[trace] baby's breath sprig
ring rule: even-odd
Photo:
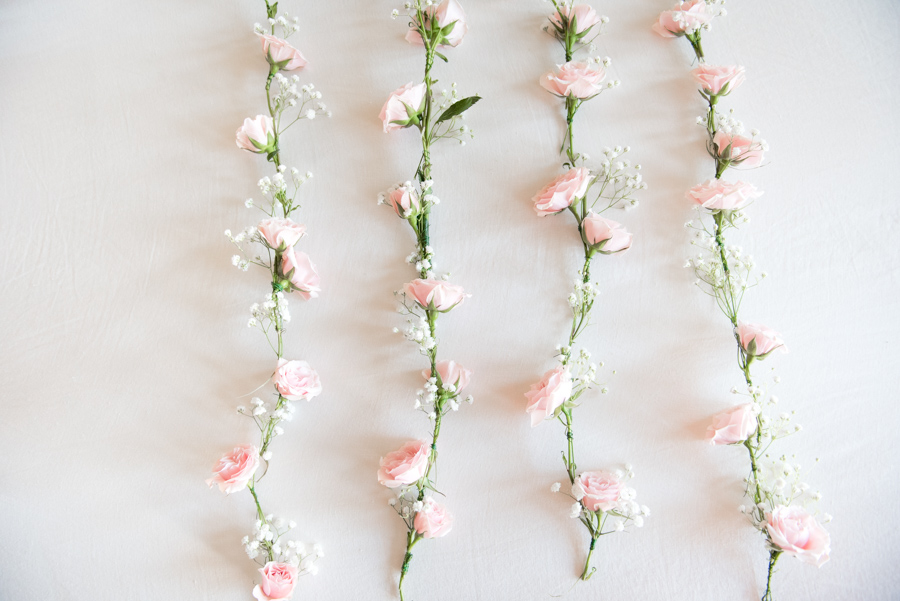
[[[595,51],[593,42],[609,20],[587,5],[575,5],[573,0],[550,0],[556,10],[543,30],[558,39],[565,51],[566,63],[540,80],[544,88],[564,101],[566,130],[560,153],[565,157],[562,166],[565,172],[534,196],[535,210],[540,217],[569,211],[575,220],[585,259],[568,297],[572,320],[567,343],[557,347],[558,366],[548,372],[526,395],[533,427],[546,419],[557,419],[565,428],[567,446],[562,456],[574,500],[571,516],[580,520],[590,535],[590,545],[580,579],[587,580],[597,571],[590,563],[597,541],[601,536],[623,530],[629,525],[641,526],[650,510],[634,503],[635,490],[624,485],[633,475],[632,470],[579,472],[575,460],[574,409],[581,405],[584,393],[598,386],[604,395],[610,390],[598,382],[597,372],[604,364],[592,362],[590,352],[583,348],[576,352],[575,343],[590,325],[600,287],[599,283],[592,281],[591,270],[595,256],[621,253],[631,246],[632,235],[620,224],[602,216],[612,209],[629,209],[639,205],[634,193],[647,187],[640,172],[642,167],[626,159],[629,147],[604,148],[602,161],[594,163],[588,155],[575,151],[574,120],[584,103],[619,85],[618,79],[603,83],[612,59],[595,57],[579,62],[572,60],[579,50]],[[561,485],[556,482],[550,489],[558,493]]]
[[[779,401],[754,379],[751,367],[778,349],[787,350],[778,333],[764,326],[741,322],[740,315],[745,293],[767,277],[767,272],[755,273],[756,263],[740,246],[728,243],[726,233],[750,222],[746,209],[763,194],[752,185],[741,181],[732,182],[722,179],[728,170],[757,167],[761,164],[769,147],[756,129],[746,136],[743,123],[734,116],[734,109],[724,112],[718,110],[720,101],[744,82],[744,67],[708,65],[702,47],[702,33],[710,30],[713,18],[725,15],[723,0],[689,0],[660,15],[653,29],[663,37],[684,37],[692,46],[698,65],[692,72],[706,106],[706,114],[697,117],[697,124],[706,129],[706,149],[714,163],[714,178],[692,188],[686,195],[695,205],[696,217],[684,225],[694,233],[691,243],[696,249],[684,264],[696,274],[695,285],[714,300],[728,320],[737,349],[737,363],[743,379],[742,387],[731,388],[733,393],[744,396],[746,401],[716,416],[707,431],[710,443],[745,447],[751,467],[745,481],[745,495],[752,503],[739,508],[764,538],[769,556],[764,601],[773,601],[772,577],[781,554],[792,555],[819,567],[829,559],[831,538],[815,517],[815,511],[809,508],[822,497],[819,493],[811,493],[799,474],[800,467],[783,455],[773,458],[771,451],[774,442],[801,431],[801,427],[792,423],[793,413],[782,413],[776,418],[767,414]]]
[[[406,318],[407,328],[393,328],[416,345],[429,364],[423,372],[425,384],[415,397],[415,409],[424,413],[431,422],[431,442],[412,441],[382,459],[378,476],[381,483],[398,492],[390,502],[407,527],[407,543],[398,586],[401,601],[404,597],[404,581],[410,569],[413,548],[423,539],[439,537],[449,533],[453,516],[430,495],[437,492],[435,474],[438,455],[438,441],[444,416],[459,409],[461,402],[472,403],[472,397],[461,394],[471,375],[470,371],[452,361],[438,361],[437,322],[440,314],[450,311],[467,297],[462,288],[449,283],[449,272],[437,277],[435,248],[431,245],[430,233],[432,210],[441,203],[435,192],[433,146],[445,139],[463,145],[475,135],[463,121],[468,110],[481,99],[477,95],[462,97],[455,82],[447,89],[436,89],[437,80],[432,76],[435,58],[448,61],[443,49],[460,45],[467,30],[466,16],[457,0],[417,0],[406,2],[403,9],[391,12],[394,19],[404,15],[408,25],[406,40],[412,44],[423,46],[425,51],[425,73],[421,83],[409,83],[392,93],[380,114],[385,133],[413,128],[419,131],[422,151],[412,180],[396,185],[379,195],[377,203],[391,206],[397,215],[408,223],[415,236],[416,248],[406,259],[419,276],[397,292],[400,313]]]
[[[220,460],[209,483],[230,494],[247,488],[252,498],[256,516],[253,533],[241,540],[247,555],[261,566],[262,579],[253,592],[255,598],[290,598],[299,575],[318,572],[317,560],[324,555],[319,545],[308,546],[285,536],[297,526],[263,511],[258,486],[266,474],[273,456],[273,441],[285,433],[283,425],[294,418],[296,401],[310,400],[320,394],[322,389],[317,373],[304,361],[286,360],[285,355],[285,329],[291,318],[287,294],[294,292],[307,299],[319,296],[319,276],[308,256],[296,247],[306,233],[306,227],[292,219],[300,208],[298,197],[301,186],[313,176],[282,164],[280,142],[282,135],[297,122],[331,114],[312,84],[300,85],[299,75],[286,76],[281,72],[301,69],[307,64],[303,55],[285,40],[299,29],[299,18],[278,13],[277,4],[266,1],[268,28],[258,24],[254,28],[262,44],[263,55],[269,66],[265,86],[267,113],[245,121],[236,134],[237,147],[264,156],[275,171],[257,181],[262,200],[246,199],[244,207],[261,211],[265,216],[257,225],[247,227],[236,234],[227,229],[224,234],[238,250],[231,263],[242,271],[247,272],[251,265],[263,268],[268,274],[270,289],[259,303],[252,304],[247,326],[261,330],[275,355],[276,367],[270,379],[275,386],[268,399],[253,396],[249,407],[239,405],[236,412],[252,420],[259,432],[259,445],[241,445]]]

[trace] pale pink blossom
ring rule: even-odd
[[[711,179],[690,189],[686,195],[688,199],[711,211],[730,211],[742,209],[755,199],[763,195],[754,185],[740,181],[730,182],[720,179]]]
[[[283,251],[293,246],[303,237],[306,232],[306,228],[304,224],[299,224],[288,218],[271,218],[262,220],[256,227],[271,248]]]
[[[746,352],[750,356],[762,359],[775,350],[780,348],[783,352],[787,352],[787,348],[779,333],[763,325],[757,324],[739,322],[736,331],[742,347]]]
[[[745,69],[741,66],[716,66],[705,64],[701,64],[691,71],[692,77],[701,85],[703,90],[706,94],[711,96],[726,95],[733,91],[745,80]]]
[[[658,21],[652,27],[653,31],[664,37],[673,37],[692,34],[711,21],[714,15],[704,0],[688,0],[677,5],[671,10],[662,12],[659,16]]]
[[[578,476],[573,484],[572,489],[573,496],[589,511],[608,511],[615,508],[618,504],[625,486],[615,474],[605,471],[595,471],[593,472],[585,472]]]
[[[763,145],[760,141],[737,134],[730,134],[720,131],[712,138],[715,149],[714,156],[719,159],[730,161],[733,166],[739,166],[754,167],[760,165],[764,157],[764,150]]]
[[[269,152],[274,149],[275,137],[275,129],[273,121],[271,117],[266,115],[258,115],[255,119],[246,118],[243,124],[236,132],[236,144],[239,148],[256,153],[262,153]]]
[[[316,298],[321,291],[320,278],[316,269],[307,254],[290,247],[282,255],[282,274],[289,279],[291,286],[305,299]]]
[[[608,219],[589,211],[583,222],[583,227],[586,240],[592,246],[597,247],[598,251],[604,254],[612,254],[624,251],[631,247],[633,236],[618,222]],[[601,247],[599,245],[605,242]]]
[[[550,18],[551,22],[562,30],[563,28],[562,17],[566,17],[569,23],[574,19],[576,28],[575,33],[580,35],[585,33],[591,28],[602,21],[596,10],[589,5],[581,4],[570,8],[568,4],[562,4],[559,11],[555,12]]]
[[[252,594],[257,601],[286,601],[290,599],[294,591],[298,574],[298,568],[288,563],[269,562],[259,570],[262,576],[261,583],[254,588]]]
[[[294,360],[290,361],[280,358],[273,379],[275,387],[281,396],[291,401],[310,400],[322,393],[322,388],[318,374],[311,367],[306,361]]]
[[[570,61],[558,67],[558,73],[549,72],[540,79],[540,85],[553,94],[562,97],[572,97],[583,100],[591,98],[601,92],[604,87],[601,83],[606,77],[606,70],[601,64]]]
[[[278,66],[279,69],[289,71],[303,68],[307,65],[307,61],[301,52],[282,39],[271,35],[260,34],[263,51],[269,63],[274,66]]]
[[[413,524],[416,532],[426,538],[436,538],[443,537],[451,531],[453,523],[453,516],[442,506],[434,501],[431,497],[427,497],[424,502],[423,508],[416,513]]]
[[[402,185],[390,191],[387,197],[388,201],[398,215],[403,218],[407,219],[418,214],[421,207],[420,199],[417,190],[412,186]]]
[[[383,123],[383,129],[385,133],[405,128],[418,123],[418,115],[423,110],[427,88],[425,83],[415,84],[411,82],[392,92],[382,109],[379,116]]]
[[[466,16],[461,6],[457,0],[444,0],[437,6],[432,5],[425,9],[425,29],[430,30],[435,27],[442,29],[453,23],[455,24],[450,31],[444,34],[444,39],[439,42],[439,46],[448,46],[455,47],[460,44],[468,30]],[[421,35],[417,29],[411,28],[406,35],[406,40],[411,44],[424,45]]]
[[[566,366],[560,365],[544,374],[541,380],[537,383],[532,385],[530,391],[525,394],[527,401],[526,413],[531,414],[531,424],[533,428],[546,419],[553,416],[554,412],[572,395],[573,385],[570,373]]]
[[[380,483],[389,488],[397,488],[401,486],[413,484],[422,478],[426,473],[430,455],[430,445],[422,440],[406,442],[399,450],[391,452],[381,459],[377,476]]]
[[[205,482],[211,487],[217,484],[222,492],[229,494],[243,490],[254,475],[259,465],[259,449],[253,445],[248,444],[235,447],[232,452],[222,457],[213,468],[213,475]]]
[[[453,385],[458,393],[462,391],[468,384],[472,375],[472,371],[451,360],[444,360],[436,364],[437,371],[443,385]],[[426,369],[421,373],[426,379],[430,378],[432,374],[430,369]]]
[[[404,285],[403,290],[405,294],[413,299],[423,308],[427,309],[431,308],[441,312],[447,312],[463,302],[469,296],[461,286],[451,284],[443,280],[427,279],[416,279]]]
[[[559,176],[547,185],[533,197],[534,209],[538,216],[544,216],[554,214],[566,209],[578,199],[584,196],[593,178],[589,170],[583,167],[571,169]]]
[[[796,557],[806,563],[820,567],[829,560],[830,550],[830,534],[819,524],[817,520],[804,509],[799,507],[776,506],[772,512],[766,514],[766,529],[773,543],[783,552]]]
[[[712,423],[708,426],[706,438],[713,445],[729,445],[743,442],[757,431],[759,410],[757,406],[752,403],[745,403],[729,409],[713,417]]]

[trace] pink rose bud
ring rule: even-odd
[[[273,378],[275,387],[281,396],[291,401],[310,400],[322,393],[322,388],[318,374],[310,366],[307,362],[294,360],[290,361],[280,358]]]
[[[262,576],[261,583],[253,589],[253,596],[258,601],[286,601],[290,599],[295,587],[298,574],[298,568],[288,563],[269,562],[259,570]]]
[[[625,485],[612,473],[605,471],[596,471],[594,472],[585,472],[577,477],[572,487],[572,493],[576,500],[579,500],[586,509],[593,512],[600,511],[604,512],[612,510],[617,506]]]
[[[564,33],[566,28],[564,27],[562,17],[565,17],[570,28],[574,26],[574,31],[579,39],[585,36],[590,29],[601,22],[599,15],[590,5],[582,4],[571,7],[566,4],[562,4],[559,10],[552,15],[550,19],[560,33]]]
[[[320,284],[320,279],[316,269],[307,255],[290,247],[282,255],[282,273],[289,281],[292,290],[296,290],[304,299],[317,298],[321,291]]]
[[[432,5],[425,9],[425,29],[430,33],[430,37],[437,35],[439,46],[447,46],[456,47],[461,43],[468,30],[466,16],[460,4],[455,0],[445,0],[436,6]],[[417,29],[411,28],[404,38],[410,43],[418,45],[424,45],[421,35]]]
[[[284,251],[288,248],[292,247],[305,235],[306,229],[304,225],[296,223],[290,219],[274,218],[270,218],[262,221],[258,224],[257,228],[270,247],[276,250]]]
[[[268,62],[277,70],[284,70],[289,71],[303,68],[307,65],[307,61],[303,55],[296,49],[283,39],[270,35],[260,35],[262,44],[262,48]]]
[[[553,417],[555,412],[572,394],[573,386],[570,374],[566,366],[560,365],[544,374],[540,382],[532,385],[530,391],[525,394],[527,401],[526,413],[531,414],[531,424],[533,428],[546,419]]]
[[[786,553],[794,556],[806,563],[820,567],[829,560],[830,548],[830,535],[806,509],[798,507],[777,506],[772,512],[766,515],[766,529],[773,544]]]
[[[764,157],[764,149],[762,143],[751,138],[736,134],[728,134],[720,131],[716,133],[713,139],[714,150],[712,154],[715,159],[726,161],[735,166],[739,165],[749,167],[754,167],[760,165]]]
[[[707,440],[714,445],[726,445],[742,443],[757,431],[758,425],[757,417],[759,413],[758,407],[751,403],[739,405],[717,415],[713,419],[707,430]]]
[[[544,216],[554,214],[563,211],[585,195],[593,177],[587,168],[580,167],[569,170],[552,181],[533,197],[534,208],[538,216]]]
[[[789,351],[780,336],[777,332],[763,325],[739,322],[739,324],[736,331],[742,347],[748,356],[763,359],[775,350],[781,348],[783,353]]]
[[[600,85],[607,75],[604,68],[601,64],[570,61],[560,66],[557,74],[547,73],[540,80],[540,85],[553,94],[562,97],[571,97],[583,100],[592,98],[601,92],[605,86]]]
[[[205,482],[211,487],[217,484],[222,492],[229,494],[243,490],[254,475],[259,465],[259,449],[253,445],[236,446],[231,453],[221,458],[213,469],[213,476]]]
[[[694,187],[686,193],[687,198],[712,212],[741,210],[753,200],[764,194],[751,184],[740,181],[736,182],[730,182],[719,179],[711,179]]]
[[[715,66],[702,64],[691,71],[692,76],[702,87],[704,93],[709,96],[722,96],[727,95],[739,86],[745,80],[745,69],[741,66]]]
[[[705,0],[689,0],[676,5],[672,10],[663,12],[659,15],[658,22],[651,28],[662,37],[674,37],[693,34],[703,26],[711,21],[714,15],[708,7]]]
[[[453,522],[453,517],[445,508],[434,501],[431,497],[426,497],[423,508],[416,513],[414,520],[414,527],[417,533],[423,535],[424,538],[436,538],[443,537],[451,531]]]
[[[608,255],[624,251],[630,248],[632,243],[632,235],[618,222],[604,218],[589,211],[583,222],[583,227],[586,240],[591,245],[592,249]]]
[[[468,384],[473,373],[454,361],[450,360],[445,360],[437,363],[436,366],[441,382],[444,386],[449,385],[454,385],[457,394],[462,391]],[[427,369],[422,372],[423,377],[427,379],[433,376],[431,370]]]
[[[461,286],[450,284],[442,280],[426,279],[417,279],[404,285],[403,291],[408,296],[412,298],[423,308],[436,310],[443,313],[449,311],[461,303],[469,296]]]
[[[238,147],[255,153],[267,153],[274,150],[275,142],[275,130],[272,118],[266,115],[259,115],[254,119],[246,118],[243,124],[236,132],[236,143]]]
[[[401,185],[389,192],[388,197],[388,201],[400,218],[408,219],[417,215],[420,211],[421,205],[418,193],[413,186]]]
[[[415,483],[425,475],[430,455],[430,444],[419,440],[405,443],[399,450],[389,453],[380,461],[380,468],[377,474],[379,483],[389,488],[394,488]]]
[[[394,91],[384,105],[379,116],[383,123],[383,128],[385,133],[408,127],[412,125],[418,125],[420,121],[420,114],[424,108],[426,89],[425,82],[415,85],[411,82]]]

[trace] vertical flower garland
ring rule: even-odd
[[[707,431],[710,444],[741,446],[748,452],[750,463],[745,492],[752,504],[740,508],[764,537],[769,556],[764,601],[773,600],[772,575],[782,553],[820,567],[830,558],[830,536],[806,506],[822,495],[809,492],[809,486],[800,480],[800,466],[789,463],[785,454],[773,460],[770,450],[775,441],[800,431],[800,425],[791,425],[791,414],[784,413],[775,419],[764,413],[778,402],[765,385],[754,380],[751,367],[777,350],[788,351],[778,333],[765,326],[741,321],[739,313],[745,292],[767,275],[753,276],[754,260],[737,246],[726,244],[726,232],[750,221],[744,210],[763,193],[750,183],[721,179],[727,170],[757,167],[761,164],[768,146],[755,129],[748,138],[741,122],[734,118],[732,110],[725,114],[717,111],[718,102],[743,83],[746,70],[738,65],[715,66],[707,64],[702,47],[702,33],[711,29],[712,18],[725,15],[721,0],[690,0],[662,13],[652,29],[664,38],[683,37],[690,43],[699,64],[691,73],[707,106],[706,115],[697,118],[697,123],[707,129],[707,150],[714,163],[714,177],[692,188],[687,194],[699,216],[684,225],[695,232],[693,243],[699,250],[684,266],[693,268],[697,276],[696,285],[715,300],[730,323],[737,349],[737,361],[746,389],[734,387],[731,393],[743,395],[747,401],[716,416]]]
[[[300,87],[298,75],[287,77],[281,72],[300,70],[308,63],[303,55],[285,40],[298,29],[298,17],[278,16],[277,2],[271,5],[266,1],[268,27],[254,26],[269,68],[265,84],[267,113],[246,119],[235,135],[238,148],[266,157],[275,172],[257,182],[264,201],[247,200],[244,206],[261,210],[266,216],[258,223],[233,236],[230,230],[224,233],[240,252],[232,257],[232,264],[246,272],[251,264],[264,268],[268,273],[271,289],[261,303],[252,305],[248,326],[262,331],[276,357],[269,399],[253,398],[250,409],[239,405],[237,412],[253,420],[260,432],[259,446],[251,444],[240,445],[219,460],[208,483],[228,494],[248,490],[255,506],[254,532],[242,540],[247,555],[260,565],[261,580],[251,593],[259,601],[287,600],[292,596],[298,576],[317,571],[316,561],[323,554],[319,544],[308,550],[305,543],[284,538],[297,525],[266,513],[260,500],[259,484],[270,466],[273,439],[284,434],[282,422],[293,420],[295,402],[314,399],[322,390],[318,375],[306,361],[286,359],[284,348],[284,334],[290,318],[287,294],[295,292],[304,299],[316,298],[320,291],[319,275],[309,257],[297,248],[307,228],[292,219],[300,208],[297,199],[299,188],[312,174],[301,175],[298,170],[281,164],[280,137],[298,121],[315,118],[319,113],[331,116],[311,83]]]
[[[434,207],[440,203],[434,189],[432,147],[438,140],[453,139],[463,145],[472,132],[459,122],[464,113],[480,99],[477,95],[459,99],[455,86],[437,95],[432,74],[435,58],[448,61],[440,50],[460,45],[467,30],[466,15],[457,0],[445,0],[437,5],[428,0],[405,3],[405,15],[410,26],[405,39],[411,44],[425,47],[425,79],[420,83],[410,82],[391,94],[380,114],[385,133],[415,127],[421,136],[422,154],[415,172],[415,183],[407,181],[379,195],[379,204],[388,204],[414,231],[417,249],[406,260],[415,266],[418,277],[405,285],[399,294],[402,315],[407,316],[408,326],[404,336],[415,343],[427,361],[424,387],[419,392],[414,406],[427,415],[431,423],[431,443],[419,440],[409,442],[382,458],[377,476],[380,483],[398,492],[390,501],[407,528],[407,545],[400,572],[398,591],[402,601],[404,580],[409,570],[414,546],[423,539],[443,537],[451,530],[452,515],[430,495],[437,492],[435,470],[438,457],[438,442],[443,418],[450,412],[458,410],[462,392],[470,380],[471,372],[453,361],[438,361],[437,319],[468,298],[462,287],[448,283],[448,274],[436,280],[434,250],[430,243],[430,220]],[[393,10],[392,17],[397,18],[401,11]],[[472,397],[464,399],[471,404]]]
[[[547,91],[564,101],[566,124],[565,138],[560,152],[564,154],[563,173],[542,189],[533,199],[535,212],[542,217],[569,211],[574,218],[585,261],[574,282],[574,291],[567,297],[573,316],[567,344],[557,347],[559,364],[548,372],[525,394],[533,428],[546,420],[558,420],[565,428],[567,447],[562,454],[574,502],[570,517],[579,519],[588,531],[590,543],[580,579],[587,580],[595,573],[591,560],[598,539],[605,534],[622,531],[629,525],[641,526],[650,509],[635,503],[635,490],[626,484],[634,475],[629,465],[626,470],[578,472],[574,451],[574,409],[580,405],[582,395],[597,384],[597,365],[590,362],[591,354],[583,347],[577,354],[573,346],[590,324],[598,284],[591,282],[591,266],[596,255],[616,255],[631,247],[632,237],[621,224],[602,215],[611,209],[635,206],[634,192],[647,187],[639,172],[641,167],[620,159],[630,148],[604,149],[604,160],[596,167],[588,167],[589,156],[575,151],[574,119],[583,103],[619,85],[618,81],[604,82],[610,59],[591,58],[581,61],[573,60],[574,55],[586,46],[593,50],[593,41],[608,20],[588,5],[565,1],[551,0],[556,9],[545,29],[559,41],[564,49],[566,62],[541,78],[540,83]],[[560,490],[560,482],[551,486],[553,493]]]

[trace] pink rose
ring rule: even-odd
[[[462,287],[441,280],[427,279],[417,279],[404,285],[403,291],[407,296],[411,297],[422,307],[426,309],[432,308],[440,312],[447,312],[463,302],[467,295]]]
[[[434,28],[442,29],[454,23],[452,29],[442,35],[442,39],[438,42],[440,46],[447,46],[456,47],[461,43],[468,30],[466,16],[460,4],[455,0],[445,0],[438,5],[426,8],[425,29],[430,31]],[[417,29],[411,28],[404,38],[410,43],[418,45],[424,45],[421,35]]]
[[[284,277],[288,278],[293,289],[297,291],[304,299],[317,298],[321,291],[319,274],[307,255],[290,247],[282,255],[282,272]]]
[[[431,497],[426,497],[423,508],[416,513],[414,520],[414,526],[417,533],[421,534],[425,538],[438,538],[446,535],[451,531],[453,522],[453,517],[445,508],[434,501]]]
[[[702,64],[691,71],[692,76],[702,87],[704,92],[708,95],[713,96],[726,95],[730,93],[740,85],[745,80],[745,69],[741,66],[715,66]]]
[[[430,444],[419,440],[405,443],[399,450],[389,453],[380,461],[380,468],[377,474],[378,479],[381,484],[390,488],[394,488],[415,483],[425,475],[428,465],[430,454]]]
[[[573,19],[576,27],[575,32],[580,37],[587,33],[589,29],[601,22],[601,19],[597,13],[590,5],[582,4],[571,8],[566,4],[562,4],[560,10],[553,14],[550,18],[551,22],[561,31],[565,31],[560,13],[571,23]]]
[[[764,151],[763,144],[751,138],[736,134],[728,134],[720,131],[716,133],[713,139],[715,150],[713,154],[714,158],[728,161],[734,166],[740,165],[750,167],[758,166],[764,158]]]
[[[784,552],[794,556],[804,562],[820,567],[829,560],[830,548],[830,535],[818,522],[815,518],[802,508],[778,506],[766,516],[766,529],[773,543]]]
[[[273,378],[275,387],[281,396],[291,401],[309,400],[321,394],[322,390],[318,374],[313,370],[307,362],[294,360],[290,361],[280,358]]]
[[[270,152],[274,149],[275,139],[275,130],[272,118],[266,115],[259,115],[254,119],[246,118],[243,124],[236,132],[236,143],[238,147],[255,153],[265,153]]]
[[[572,488],[573,496],[589,511],[595,512],[599,510],[604,512],[616,508],[625,485],[613,474],[605,471],[596,471],[594,472],[584,472],[576,478]]]
[[[694,187],[687,192],[687,198],[707,209],[714,212],[719,211],[730,211],[742,209],[751,201],[763,195],[754,185],[743,182],[730,182],[719,179],[711,179]]]
[[[583,222],[583,227],[586,240],[593,247],[603,254],[612,254],[624,251],[630,248],[632,243],[632,235],[618,222],[604,218],[589,211]]]
[[[259,465],[259,449],[252,445],[236,446],[231,453],[223,457],[218,461],[213,470],[213,476],[205,482],[211,487],[217,484],[222,492],[229,494],[243,490],[254,475]]]
[[[454,361],[450,360],[445,360],[437,363],[436,367],[443,385],[451,385],[455,386],[456,392],[459,393],[467,386],[472,375],[472,372]],[[422,372],[423,377],[427,379],[431,377],[431,371],[427,369]]]
[[[290,219],[274,218],[270,218],[262,221],[258,224],[257,228],[270,247],[274,249],[283,251],[290,247],[292,247],[302,238],[306,231],[306,226],[296,223]]]
[[[725,445],[742,443],[757,431],[758,424],[757,417],[760,411],[751,403],[745,403],[732,408],[715,416],[707,430],[707,438],[712,445]]]
[[[564,210],[570,206],[578,199],[584,196],[593,178],[589,170],[583,167],[569,170],[552,181],[533,197],[534,208],[538,216],[544,216],[554,214]]]
[[[253,589],[253,595],[257,601],[286,601],[291,598],[295,587],[298,574],[298,568],[288,563],[269,562],[258,571],[262,574],[261,583]]]
[[[689,0],[679,4],[669,11],[665,11],[660,14],[657,22],[651,29],[663,37],[673,37],[692,34],[699,30],[703,25],[709,23],[714,16],[704,0]]]
[[[394,209],[398,216],[405,219],[412,217],[418,214],[421,207],[420,200],[416,190],[413,186],[401,185],[388,193],[388,201]]]
[[[383,123],[383,129],[385,133],[408,127],[419,123],[419,114],[424,109],[425,96],[427,88],[425,82],[415,85],[411,82],[393,92],[383,107],[379,116]]]
[[[566,366],[560,365],[544,374],[540,382],[532,385],[530,391],[524,394],[528,402],[525,413],[531,413],[531,425],[534,427],[553,415],[556,409],[562,405],[572,394],[573,386],[570,374]]]
[[[269,63],[281,70],[289,71],[303,68],[307,65],[307,61],[303,55],[296,49],[284,40],[275,36],[269,35],[260,35],[263,50]]]
[[[781,348],[783,352],[787,352],[788,350],[780,336],[777,332],[763,325],[740,322],[736,330],[742,347],[748,355],[759,359],[763,359],[776,349]]]
[[[540,85],[553,94],[562,97],[572,97],[584,100],[594,97],[604,89],[601,83],[607,75],[604,68],[601,64],[570,61],[560,66],[557,74],[547,73],[540,80]]]

